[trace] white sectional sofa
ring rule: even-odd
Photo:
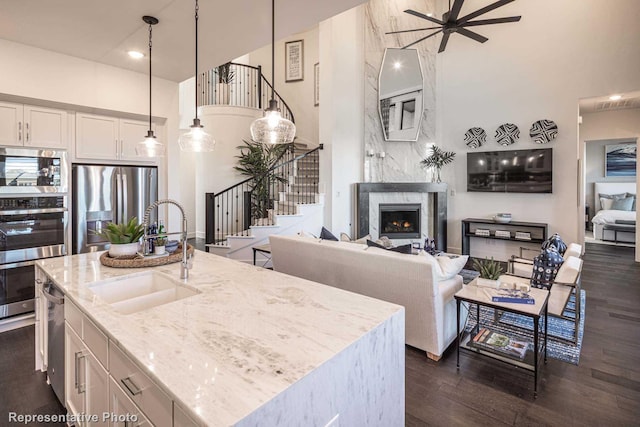
[[[430,260],[424,255],[401,254],[360,244],[322,240],[307,237],[272,235],[270,241],[274,269],[280,272],[404,306],[406,311],[405,339],[406,344],[426,351],[429,358],[439,360],[446,348],[456,339],[456,305],[453,296],[462,286],[462,276],[456,275],[450,279],[438,281]],[[461,317],[466,320],[466,310]]]

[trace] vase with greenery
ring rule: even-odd
[[[233,82],[235,78],[235,71],[231,69],[231,62],[226,63],[216,67],[216,71],[218,82],[217,81],[218,104],[228,104],[230,96],[230,86]]]
[[[251,218],[254,221],[261,218],[267,218],[269,209],[273,209],[273,202],[281,183],[286,183],[286,178],[275,167],[284,162],[286,154],[291,150],[292,144],[276,144],[274,145],[264,144],[252,141],[243,141],[245,145],[237,147],[242,151],[238,158],[238,166],[233,167],[243,175],[253,178],[249,183],[250,192]],[[276,194],[269,194],[272,188]]]
[[[120,224],[111,222],[105,227],[98,231],[94,231],[94,234],[103,238],[110,242],[109,255],[113,257],[128,255],[134,255],[139,249],[139,240],[144,234],[144,225],[138,223],[137,217],[131,217],[128,222]]]
[[[424,168],[429,168],[435,170],[437,174],[437,178],[436,182],[441,183],[441,171],[442,167],[448,164],[452,163],[455,157],[456,153],[452,151],[445,151],[440,148],[434,144],[431,148],[431,154],[422,160],[420,163]]]

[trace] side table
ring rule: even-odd
[[[534,304],[525,304],[493,302],[491,297],[497,295],[497,289],[475,286],[475,279],[455,294],[457,309],[457,370],[460,366],[460,349],[462,349],[505,362],[533,372],[534,380],[534,398],[537,398],[538,375],[540,364],[540,357],[544,355],[544,363],[547,364],[547,320],[549,291],[542,289],[533,288],[529,293],[535,300]],[[472,341],[483,327],[491,328],[491,323],[482,323],[480,315],[480,307],[485,307],[533,318],[533,351],[528,350],[523,359],[492,349],[488,346],[479,346]],[[476,326],[469,331],[460,331],[460,310],[462,301],[476,305],[476,315],[477,321]],[[543,321],[543,334],[540,333],[541,326],[540,321],[541,317]]]
[[[268,261],[271,260],[271,249],[269,244],[263,244],[265,245],[261,245],[252,247],[253,253],[253,265],[256,265],[256,256],[259,251],[263,256],[267,257],[265,261],[263,265],[264,267]]]

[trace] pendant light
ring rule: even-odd
[[[254,121],[251,125],[250,130],[253,141],[265,144],[279,144],[292,143],[295,137],[296,128],[293,122],[282,117],[275,99],[275,4],[275,0],[272,0],[272,83],[271,99],[269,102],[269,106],[265,111],[263,117]]]
[[[149,127],[147,135],[144,140],[136,144],[136,152],[138,156],[151,157],[161,157],[165,155],[165,145],[159,142],[156,138],[152,129],[152,47],[152,26],[158,24],[159,20],[157,18],[150,16],[143,16],[142,20],[149,25]]]
[[[195,152],[209,152],[214,150],[215,142],[211,135],[205,132],[198,117],[198,88],[197,84],[198,74],[198,20],[199,16],[198,13],[199,9],[198,0],[195,0],[195,80],[195,117],[190,131],[182,135],[179,139],[179,144],[182,151]]]

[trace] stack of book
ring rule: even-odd
[[[510,231],[504,230],[496,230],[495,233],[495,237],[504,238],[510,238],[511,236]]]
[[[475,231],[475,235],[480,236],[485,236],[487,237],[491,235],[490,232],[490,230],[486,229],[476,229]]]
[[[516,358],[522,361],[525,357],[529,347],[529,343],[522,341],[516,340],[510,337],[487,328],[481,328],[469,343],[473,347],[494,352],[500,354]]]
[[[531,234],[528,232],[516,232],[515,234],[515,238],[517,239],[524,240],[531,240]]]
[[[535,304],[535,300],[526,290],[516,289],[498,289],[495,295],[492,296],[492,302],[513,303],[524,304],[528,304],[532,305]]]

